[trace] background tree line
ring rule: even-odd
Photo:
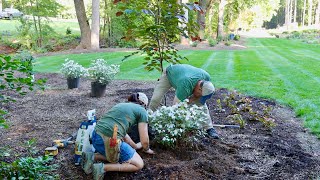
[[[276,28],[280,26],[285,26],[288,30],[290,27],[307,26],[314,26],[315,28],[320,27],[319,23],[320,15],[320,0],[281,0],[280,5],[276,12],[277,12],[272,18],[271,20],[264,23],[265,28]]]

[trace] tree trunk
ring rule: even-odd
[[[320,28],[320,0],[318,0],[318,6],[316,12],[315,20],[315,24]]]
[[[42,34],[41,21],[41,17],[39,16],[37,16],[38,25],[39,29],[39,36],[38,40],[39,44],[39,47],[42,47]]]
[[[39,38],[38,39],[39,43],[39,47],[42,47],[42,33],[41,22],[41,18],[38,14],[37,18],[39,31]],[[39,4],[37,0],[36,1],[36,6],[37,12],[41,11],[39,9]]]
[[[186,45],[190,44],[189,43],[189,40],[185,37],[184,36],[180,36],[181,38],[181,44]],[[186,22],[188,22],[188,11],[185,7],[184,10],[184,17],[186,18]],[[178,2],[183,3],[185,3],[183,4],[190,2],[187,0],[180,0],[182,1],[178,0]]]
[[[201,7],[204,12],[202,13],[198,11],[197,22],[199,25],[200,26],[199,31],[199,35],[201,39],[204,39],[204,33],[206,25],[205,24],[206,20],[205,16],[206,14],[207,0],[200,0],[199,2],[199,6]]]
[[[226,0],[220,0],[218,14],[218,22],[217,33],[217,37],[223,37],[224,35],[224,24],[223,26],[224,20],[224,9],[226,4]]]
[[[214,16],[213,12],[214,13],[213,3],[212,0],[208,3],[208,6],[206,11],[208,12],[207,16],[208,14],[208,23],[207,25],[208,29],[208,33],[210,37],[213,37],[214,36],[212,26],[212,17]]]
[[[308,14],[308,26],[311,26],[312,24],[312,12],[313,0],[308,0],[309,5]]]
[[[289,29],[290,19],[290,4],[291,0],[286,0],[286,4],[285,15],[285,24],[287,28],[288,29]]]
[[[91,34],[91,49],[99,49],[99,43],[100,21],[99,10],[100,0],[92,0],[92,17]]]
[[[2,12],[2,0],[0,0],[0,12]]]
[[[303,27],[305,25],[305,21],[306,9],[306,1],[308,0],[304,0],[303,14],[302,25]]]
[[[289,16],[288,14],[289,18],[289,24],[293,23],[292,22],[292,18],[293,4],[293,0],[290,0],[289,7]]]
[[[109,15],[108,20],[108,47],[111,47],[112,42],[113,44],[113,39],[112,26],[112,22],[113,22],[111,17]]]
[[[85,12],[84,1],[82,0],[74,0],[75,8],[78,21],[80,29],[81,35],[81,41],[79,45],[78,44],[77,49],[87,49],[91,48],[91,32],[88,20]]]
[[[107,0],[104,0],[104,8],[103,12],[104,11],[103,21],[102,30],[101,28],[102,34],[102,39],[107,39],[106,34],[107,20],[108,15],[107,14],[107,9],[108,5],[107,4]]]
[[[210,37],[213,35],[212,30],[212,22],[213,10],[214,9],[210,8],[208,14],[208,22],[207,27],[208,29],[208,33]]]
[[[295,0],[294,5],[294,17],[293,22],[296,23],[297,11],[297,0]]]
[[[32,17],[35,30],[37,38],[36,41],[36,46],[39,47],[40,47],[39,40],[39,36],[40,34],[38,30],[36,17],[35,16],[34,12],[32,12]],[[33,6],[33,2],[31,0],[29,1],[31,6]]]

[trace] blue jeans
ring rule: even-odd
[[[125,142],[121,142],[120,149],[120,154],[119,163],[127,162],[127,161],[131,159],[136,151],[136,150],[131,147],[130,145]],[[105,156],[106,153],[105,152],[104,142],[102,138],[99,134],[97,134],[95,130],[94,130],[92,134],[92,142],[94,149],[95,147],[96,152],[100,153],[101,155]]]

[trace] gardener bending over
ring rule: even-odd
[[[148,102],[147,96],[143,93],[135,93],[128,97],[129,103],[120,103],[114,106],[98,121],[92,136],[92,142],[93,146],[98,153],[94,154],[93,152],[82,152],[82,161],[81,165],[87,175],[93,171],[94,179],[104,179],[104,173],[108,171],[135,172],[143,168],[144,164],[142,159],[136,151],[137,150],[142,148],[144,153],[154,154],[154,151],[149,148],[148,125],[148,115],[146,109]],[[136,144],[131,139],[127,132],[130,127],[138,123],[138,128],[141,142]],[[118,128],[116,136],[118,138],[112,139],[115,128],[115,123]],[[105,164],[101,163],[97,163],[93,164],[94,161],[107,161],[110,162]]]
[[[190,65],[184,64],[179,64],[175,65],[171,65],[166,68],[156,86],[150,103],[149,108],[154,111],[158,108],[163,97],[168,90],[172,87],[176,90],[175,99],[174,97],[173,103],[175,104],[186,99],[189,99],[189,103],[192,104],[203,105],[206,109],[207,119],[206,123],[202,125],[202,128],[206,130],[209,137],[211,137],[215,139],[219,139],[219,137],[212,125],[212,120],[210,116],[208,108],[205,102],[206,100],[211,98],[215,90],[214,86],[210,81],[210,75],[205,71],[199,68],[194,67]]]

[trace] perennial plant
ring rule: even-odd
[[[65,63],[62,64],[62,68],[60,70],[65,77],[68,78],[78,78],[88,76],[88,70],[81,65],[77,63],[73,60],[67,59],[65,59]]]
[[[107,62],[103,59],[98,59],[93,61],[88,70],[89,70],[89,76],[94,82],[98,82],[102,84],[109,84],[114,78],[116,74],[120,72],[120,65],[116,65],[112,64],[113,65],[107,65]]]
[[[206,109],[202,106],[200,107],[196,105],[188,105],[188,100],[179,103],[175,105],[169,107],[163,106],[155,112],[149,112],[149,120],[150,124],[157,134],[155,140],[161,144],[167,147],[174,147],[178,145],[178,142],[190,142],[197,141],[197,139],[204,136],[204,131],[200,128],[202,124],[206,122]]]

